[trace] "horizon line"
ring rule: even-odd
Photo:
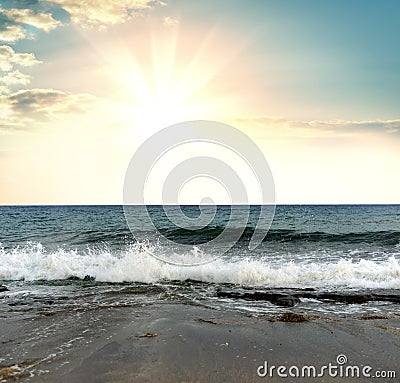
[[[272,206],[275,204],[259,204],[253,203],[247,204],[243,203],[235,204],[173,204],[170,203],[166,204],[157,204],[153,203],[147,204],[117,204],[111,203],[107,204],[91,203],[81,203],[76,204],[0,204],[0,208],[3,207],[78,207],[101,206],[169,206]],[[396,203],[278,203],[274,206],[395,206],[400,205],[400,201]]]

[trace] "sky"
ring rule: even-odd
[[[400,2],[388,0],[377,1],[359,0],[316,1],[262,0],[101,0],[0,0],[0,204],[121,204],[125,172],[136,149],[150,136],[168,125],[190,120],[213,120],[230,124],[248,135],[262,150],[271,168],[275,182],[277,203],[400,203]]]

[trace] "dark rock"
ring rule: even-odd
[[[364,293],[366,292],[353,293],[339,292],[341,293],[323,292],[300,292],[302,293],[292,294],[296,297],[301,298],[306,298],[315,299],[323,301],[327,301],[338,302],[349,304],[361,304],[366,303],[372,301],[383,301],[396,303],[400,303],[400,294],[376,293]]]
[[[395,316],[390,314],[379,315],[377,314],[371,314],[367,315],[364,315],[360,318],[363,320],[373,320],[386,319],[390,319],[395,318]]]
[[[0,285],[0,292],[2,292],[9,291],[9,290],[6,286],[2,285]]]
[[[375,301],[388,301],[394,303],[400,303],[400,295],[398,294],[392,294],[384,293],[380,294],[376,293],[378,294],[372,294],[374,302]]]
[[[316,298],[322,300],[329,300],[337,302],[341,302],[349,304],[359,304],[366,303],[366,302],[374,300],[373,296],[368,294],[356,294],[326,293],[316,294]]]
[[[217,294],[218,297],[237,299],[241,299],[255,301],[268,301],[275,305],[287,307],[292,307],[299,303],[300,303],[300,298],[296,297],[287,294],[279,293],[274,293],[262,291],[248,292],[243,292],[243,293],[231,291],[218,291]]]
[[[288,297],[283,297],[277,298],[275,301],[271,301],[273,304],[286,307],[292,307],[300,303],[301,302],[300,299],[292,296],[286,296]]]
[[[320,301],[337,302],[347,304],[363,304],[372,301],[378,301],[400,303],[400,294],[392,290],[391,292],[380,291],[376,292],[367,291],[351,292],[319,292],[311,289],[306,289],[294,291],[289,289],[280,290],[252,291],[241,290],[239,291],[230,290],[226,291],[217,291],[217,296],[222,298],[241,299],[252,301],[268,301],[276,305],[287,307],[292,307],[299,303],[301,298],[315,299]]]

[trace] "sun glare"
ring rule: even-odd
[[[180,24],[173,27],[162,27],[148,23],[148,34],[142,32],[141,38],[132,39],[132,31],[127,35],[126,30],[118,33],[118,40],[113,33],[112,39],[99,42],[88,35],[85,37],[103,59],[102,74],[111,80],[112,88],[112,95],[119,118],[126,122],[130,135],[144,138],[169,125],[187,120],[202,119],[218,119],[227,109],[225,105],[238,95],[225,95],[223,99],[209,91],[208,86],[215,86],[214,81],[240,53],[245,44],[229,44],[212,29],[207,32],[199,31],[190,36],[180,31]]]
[[[114,48],[112,55],[103,56],[107,62],[105,72],[116,84],[119,107],[119,112],[128,123],[138,128],[136,133],[142,135],[149,135],[168,125],[189,119],[200,118],[203,111],[202,100],[195,96],[198,89],[205,85],[206,81],[194,88],[188,86],[202,79],[206,79],[210,76],[203,71],[190,69],[190,77],[193,77],[193,81],[187,81],[188,74],[186,70],[193,67],[189,64],[182,72],[178,68],[176,53],[176,48],[178,36],[177,31],[168,31],[167,35],[160,36],[160,32],[152,31],[148,43],[152,51],[144,53],[143,45],[133,50],[128,41]]]

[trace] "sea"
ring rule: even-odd
[[[150,216],[155,223],[154,227],[134,228],[140,235],[131,231],[126,220],[123,206],[0,206],[0,286],[0,317],[30,318],[48,313],[85,309],[142,306],[173,302],[184,304],[205,306],[220,311],[239,311],[251,316],[276,315],[289,311],[318,316],[352,317],[400,314],[400,205],[277,205],[270,230],[257,248],[251,250],[249,243],[257,228],[257,216],[260,206],[237,206],[245,214],[250,208],[247,223],[228,229],[241,234],[228,251],[218,253],[218,247],[209,254],[204,254],[203,246],[224,232],[232,211],[232,206],[217,206],[214,220],[204,227],[193,226],[179,227],[171,221],[165,219],[164,206],[155,206],[131,208],[137,222],[145,221]],[[175,206],[179,211],[196,218],[201,212],[198,206]],[[181,244],[185,244],[185,251],[177,254]]]

